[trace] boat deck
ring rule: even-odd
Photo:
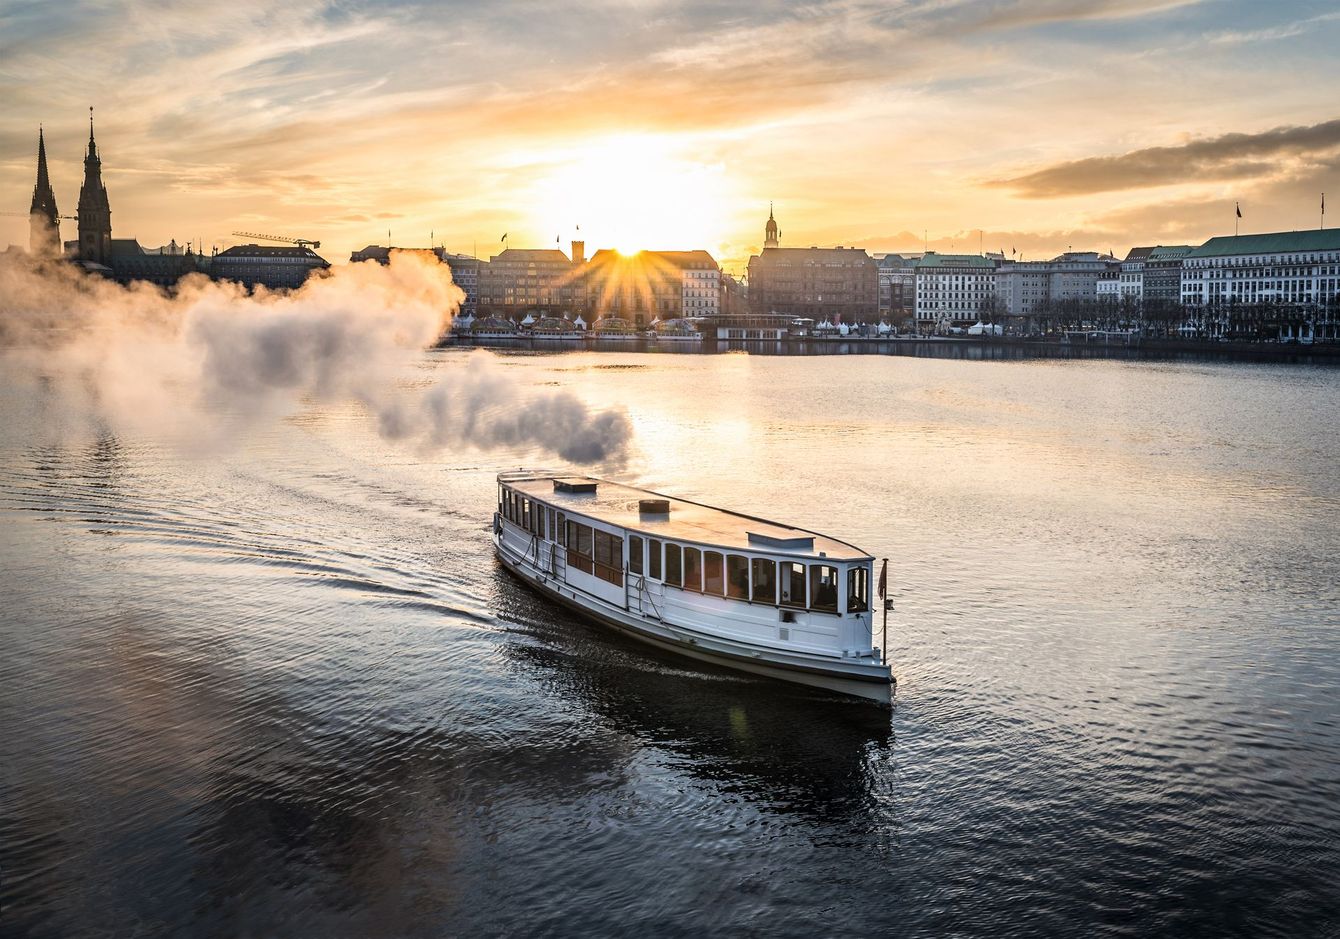
[[[846,562],[872,559],[869,554],[854,546],[824,535],[594,477],[535,471],[516,471],[499,475],[499,481],[528,497],[567,511],[665,540],[690,542],[730,549],[807,558],[823,557]],[[663,514],[640,513],[639,502],[645,499],[668,500],[670,512]],[[596,483],[595,492],[573,492],[554,489],[555,479],[570,483]]]

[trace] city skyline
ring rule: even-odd
[[[590,3],[562,15],[535,16],[508,4],[454,15],[414,4],[269,10],[250,5],[72,9],[33,5],[0,12],[0,78],[12,103],[0,120],[0,181],[7,213],[27,208],[40,122],[57,199],[72,208],[80,184],[88,105],[94,105],[117,233],[150,244],[191,240],[227,246],[235,229],[321,239],[336,260],[369,243],[437,244],[486,258],[508,244],[539,248],[581,237],[593,248],[706,249],[735,272],[761,247],[768,203],[775,202],[786,246],[856,244],[873,252],[986,249],[1042,258],[1073,248],[1118,252],[1139,244],[1197,243],[1232,231],[1235,203],[1243,205],[1243,232],[1316,227],[1319,196],[1340,178],[1340,119],[1328,92],[1340,68],[1326,52],[1340,34],[1340,14],[1322,3],[1294,2],[1263,9],[1237,2],[1057,3],[768,6],[724,13],[712,7]],[[2,217],[0,243],[27,243],[27,219]]]

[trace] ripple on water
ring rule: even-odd
[[[47,446],[14,400],[0,397],[0,558],[7,616],[0,634],[0,716],[19,733],[0,735],[0,920],[19,935],[137,934],[832,934],[1322,934],[1339,929],[1340,717],[1332,690],[1340,676],[1340,534],[1334,524],[1337,384],[1318,370],[1080,362],[1055,364],[573,353],[509,358],[510,371],[533,385],[557,384],[595,402],[623,402],[640,434],[629,478],[843,535],[890,561],[896,605],[890,636],[899,685],[892,713],[651,652],[556,609],[497,568],[488,553],[494,466],[552,461],[532,452],[414,454],[379,441],[357,408],[323,404],[254,438],[239,452],[195,460],[164,441],[104,437]],[[428,358],[428,374],[459,361],[448,352]]]

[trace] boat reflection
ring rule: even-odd
[[[496,594],[502,601],[501,616],[522,626],[528,639],[508,643],[506,653],[513,663],[554,694],[586,708],[608,728],[686,759],[676,762],[676,769],[746,796],[768,808],[832,821],[835,812],[857,814],[873,806],[871,766],[886,759],[894,741],[889,713],[866,702],[771,679],[754,677],[666,653],[590,624],[532,592],[500,566]]]

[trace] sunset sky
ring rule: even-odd
[[[1340,224],[1340,12],[1333,0],[1080,0],[766,3],[661,2],[486,3],[0,2],[0,189],[4,212],[26,212],[34,179],[37,126],[43,122],[59,208],[75,212],[90,105],[94,106],[115,235],[155,246],[174,238],[227,246],[235,229],[316,238],[333,263],[368,243],[427,245],[430,233],[450,250],[494,254],[505,231],[512,247],[549,247],[581,234],[595,247],[708,249],[730,270],[760,248],[770,199],[786,245],[858,245],[876,251],[937,249],[1004,250],[1041,258],[1068,248],[1118,251],[1143,243],[1193,243],[1232,231],[1234,201],[1242,202],[1244,232],[1315,227],[1321,191],[1331,192],[1333,224]],[[27,218],[0,216],[0,246],[27,242]]]

